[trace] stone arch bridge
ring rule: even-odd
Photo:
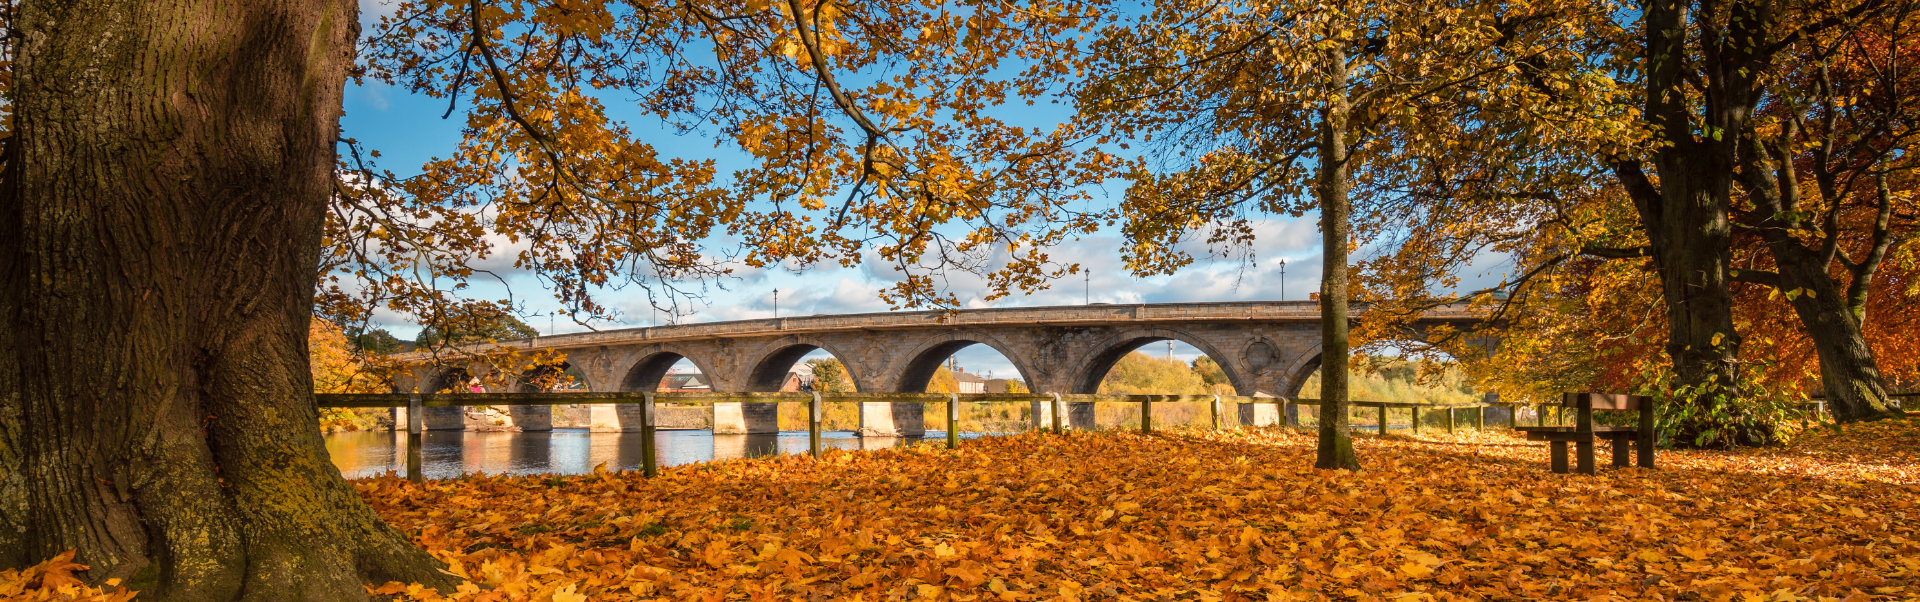
[[[975,343],[991,347],[1010,361],[1034,393],[1091,394],[1121,356],[1150,343],[1174,339],[1193,346],[1217,362],[1239,396],[1297,397],[1301,385],[1320,365],[1321,335],[1318,301],[1258,301],[1004,308],[808,316],[636,328],[540,337],[498,343],[531,351],[556,350],[591,392],[637,392],[654,390],[672,366],[684,358],[697,366],[715,393],[777,391],[793,363],[818,348],[840,359],[860,393],[922,392],[939,366],[954,352]],[[431,392],[450,388],[487,369],[480,363],[463,363],[444,350],[437,356],[415,352],[395,357],[411,367],[412,382],[397,382],[398,389]],[[863,403],[861,432],[865,434],[918,435],[920,403]],[[720,403],[714,409],[715,432],[761,433],[777,430],[773,404]],[[1464,330],[1482,323],[1484,315],[1461,304],[1432,309],[1412,324],[1411,338],[1439,325]],[[511,412],[523,431],[551,428],[546,406],[529,406]],[[631,428],[636,423],[611,406],[593,408],[595,429]],[[465,428],[456,417],[434,417],[435,410],[459,412],[459,408],[428,408],[427,428]],[[1068,414],[1075,426],[1091,422],[1091,403]],[[1250,408],[1241,409],[1242,421],[1270,425],[1277,416],[1248,417]]]

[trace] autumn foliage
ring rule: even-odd
[[[1910,419],[1811,432],[1788,448],[1663,452],[1661,470],[1605,470],[1597,477],[1549,474],[1543,445],[1524,443],[1507,432],[1356,439],[1369,471],[1312,471],[1312,438],[1291,431],[1037,434],[971,440],[956,452],[934,447],[725,461],[670,468],[657,479],[604,471],[573,477],[470,477],[421,485],[393,477],[359,481],[358,490],[390,521],[471,581],[449,597],[470,600],[958,599],[963,600],[1164,599],[1224,600],[1357,598],[1434,599],[1908,599],[1920,591],[1920,528],[1911,521],[1920,487],[1920,422]],[[24,572],[0,572],[0,596],[35,596],[67,586],[57,560]],[[408,599],[440,599],[434,592],[394,583],[374,590]]]

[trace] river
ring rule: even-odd
[[[547,432],[493,432],[429,431],[423,434],[422,471],[424,478],[451,478],[466,474],[583,474],[604,463],[608,469],[633,470],[640,468],[642,441],[640,433],[604,432],[562,428]],[[804,454],[809,449],[806,431],[755,435],[716,435],[706,430],[677,430],[656,432],[656,454],[661,467],[715,460],[766,456],[779,453]],[[364,478],[392,472],[405,475],[406,436],[405,432],[365,431],[325,435],[325,444],[333,461],[347,478]],[[850,431],[824,431],[822,447],[854,450],[887,448],[919,441],[941,441],[946,435],[940,431],[929,431],[924,439],[857,437]]]

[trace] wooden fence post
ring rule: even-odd
[[[960,401],[958,392],[950,394],[950,399],[947,405],[947,449],[957,449],[959,442],[959,422],[960,418],[959,405]]]
[[[1152,401],[1150,397],[1141,402],[1141,433],[1152,433]]]
[[[1486,405],[1476,406],[1475,425],[1476,430],[1485,430]]]
[[[1060,394],[1050,392],[1051,398],[1051,405],[1054,434],[1058,435],[1064,433],[1063,420],[1064,406],[1062,402]]]
[[[1655,419],[1658,409],[1656,398],[1646,397],[1642,402],[1647,405],[1641,410],[1637,427],[1639,432],[1635,445],[1637,456],[1637,463],[1639,467],[1651,469],[1655,467],[1654,448],[1658,441],[1658,437],[1655,427]]]
[[[1215,395],[1212,400],[1210,406],[1212,429],[1217,431],[1222,429],[1222,408],[1219,396]]]
[[[820,394],[817,390],[812,392],[812,398],[809,405],[809,420],[808,424],[809,434],[809,451],[811,456],[817,458],[821,455],[822,450],[821,443],[822,438],[823,402]]]
[[[656,410],[654,393],[644,391],[640,415],[641,423],[643,475],[648,478],[656,477],[658,473],[656,441]]]
[[[1456,418],[1455,414],[1456,408],[1449,406],[1447,409],[1447,413],[1445,425],[1448,434],[1455,434]]]
[[[1409,408],[1411,420],[1411,427],[1412,433],[1417,435],[1419,433],[1420,425],[1420,406],[1416,405],[1410,405]]]
[[[408,404],[407,445],[406,469],[408,480],[417,483],[423,480],[422,472],[423,444],[424,407],[421,395],[416,392],[409,395]]]
[[[1376,406],[1377,411],[1378,429],[1378,435],[1385,436],[1388,431],[1388,404],[1382,403]]]

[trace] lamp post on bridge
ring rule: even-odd
[[[1279,262],[1280,278],[1280,299],[1285,300],[1285,273],[1286,261],[1283,257]]]

